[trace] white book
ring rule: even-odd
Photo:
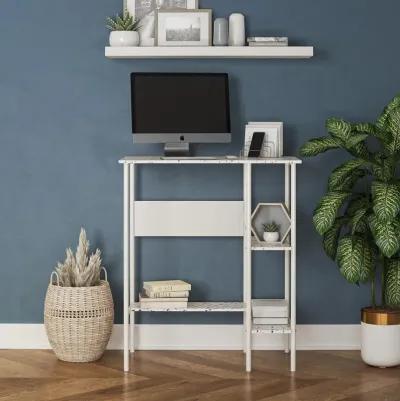
[[[288,46],[288,42],[249,42],[249,47],[286,47]]]
[[[155,292],[144,289],[144,293],[150,298],[188,298],[189,294],[189,291],[167,291]]]
[[[148,281],[143,283],[143,288],[147,291],[153,292],[174,291],[190,291],[191,289],[191,284],[188,283],[181,280],[168,280],[164,281]]]
[[[152,299],[149,302],[149,298],[139,295],[140,304],[141,308],[151,310],[152,308],[157,309],[162,309],[169,310],[167,309],[188,308],[188,298],[179,299],[181,298],[170,299],[172,298],[164,298]]]
[[[167,297],[161,298],[151,298],[147,296],[144,294],[139,294],[139,299],[141,303],[145,303],[158,304],[164,302],[186,302],[188,301],[188,297],[172,298]]]
[[[283,318],[279,317],[274,317],[260,318],[254,317],[253,320],[253,324],[260,325],[287,325],[288,323],[288,318],[284,317]]]
[[[288,42],[288,37],[248,37],[247,40],[249,42]]]
[[[273,317],[286,318],[288,317],[288,301],[284,299],[256,299],[252,301],[252,313],[253,317],[260,318],[269,318]]]

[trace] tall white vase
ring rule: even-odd
[[[245,18],[243,14],[237,13],[232,13],[229,18],[229,46],[245,46]]]

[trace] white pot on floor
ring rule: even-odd
[[[139,34],[138,32],[134,31],[112,31],[111,33],[110,31],[109,42],[111,47],[117,47],[134,46],[138,46],[140,41]]]
[[[400,311],[381,310],[369,308],[364,308],[362,311],[361,334],[361,355],[364,362],[369,365],[383,368],[396,366],[400,364]]]

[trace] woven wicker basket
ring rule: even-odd
[[[44,321],[48,339],[57,357],[61,360],[71,362],[89,362],[99,359],[104,352],[111,335],[114,317],[114,308],[112,296],[106,273],[105,280],[101,280],[100,285],[89,287],[64,287],[54,284],[52,279],[55,274],[59,283],[57,274],[53,271],[45,300]]]

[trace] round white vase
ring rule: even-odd
[[[383,312],[374,314],[379,316],[373,316],[370,308],[365,308],[362,312],[361,333],[361,356],[363,361],[369,365],[383,368],[396,366],[400,364],[400,333],[399,314],[397,311],[397,316],[387,316],[391,314]],[[369,309],[369,311],[364,311]]]
[[[140,38],[139,37],[139,33],[135,31],[112,31],[111,33],[110,31],[109,42],[111,47],[137,46],[139,45]]]
[[[232,13],[229,18],[229,46],[245,46],[245,18],[243,14],[237,13]]]
[[[278,242],[279,240],[279,232],[264,232],[263,234],[263,238],[265,242]]]

